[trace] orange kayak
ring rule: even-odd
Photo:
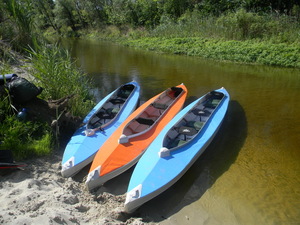
[[[90,168],[86,183],[89,190],[101,185],[105,182],[122,173],[135,164],[147,148],[160,132],[183,107],[187,94],[187,89],[184,84],[182,84],[175,87],[169,88],[163,92],[151,98],[130,115],[107,140],[97,152]]]

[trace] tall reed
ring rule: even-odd
[[[56,45],[48,45],[43,47],[41,46],[36,50],[30,49],[29,51],[33,69],[32,70],[32,74],[38,81],[40,86],[44,88],[42,97],[49,99],[58,99],[72,94],[76,94],[70,100],[69,109],[72,114],[78,116],[84,116],[91,109],[93,104],[92,97],[89,91],[91,84],[86,75],[80,71],[72,60],[68,51],[60,48]]]
[[[35,45],[38,39],[36,30],[34,26],[33,16],[34,12],[32,7],[32,3],[29,2],[31,1],[4,0],[4,8],[3,12],[5,12],[7,17],[2,25],[8,27],[4,31],[3,35],[5,39],[12,40],[11,44],[12,43],[16,49],[21,50],[28,45],[33,46]]]

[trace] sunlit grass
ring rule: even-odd
[[[15,159],[20,160],[27,159],[36,156],[42,156],[50,154],[52,152],[53,144],[52,137],[50,129],[46,124],[34,122],[26,121],[19,121],[16,116],[12,114],[7,114],[7,111],[4,118],[2,113],[1,117],[0,130],[0,139],[1,141],[0,146],[0,150],[6,150],[4,149],[12,150]]]
[[[221,40],[209,38],[197,38],[193,37],[189,38],[177,38],[150,37],[142,39],[126,40],[121,43],[129,46],[160,52],[175,54],[182,54],[192,56],[197,56],[211,59],[228,61],[269,65],[300,68],[300,48],[299,44],[288,44],[284,43],[278,44],[267,42],[247,41]]]

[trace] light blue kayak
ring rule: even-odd
[[[129,183],[125,204],[125,211],[130,213],[143,204],[161,193],[167,189],[177,181],[190,167],[203,152],[212,140],[220,127],[227,111],[230,97],[225,88],[222,88],[208,93],[190,104],[178,113],[167,125],[147,149],[137,164],[134,170]]]
[[[61,172],[64,177],[69,177],[74,175],[87,165],[92,162],[93,159],[98,150],[104,143],[107,139],[119,126],[137,107],[138,105],[140,93],[140,85],[136,82],[133,81],[121,86],[101,100],[88,114],[83,121],[85,125],[79,128],[74,134],[67,145],[65,149],[62,161],[62,168]]]

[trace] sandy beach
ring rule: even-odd
[[[157,224],[159,223],[144,222],[145,218],[144,219],[135,215],[129,215],[122,212],[126,196],[127,187],[132,171],[131,169],[123,175],[105,184],[101,187],[91,192],[88,191],[85,186],[85,177],[88,173],[88,166],[72,178],[64,178],[61,174],[61,162],[64,149],[53,152],[50,156],[38,158],[26,161],[27,166],[21,169],[6,171],[0,171],[0,224],[7,225],[13,224],[14,225],[20,224],[24,225],[41,224],[138,224]],[[20,67],[16,66],[13,72],[24,78],[33,79],[28,75],[28,71]]]
[[[87,169],[73,178],[63,178],[60,173],[61,167],[61,156],[54,154],[54,155],[25,162],[29,165],[22,170],[11,171],[0,175],[0,224],[23,224],[114,224],[146,224],[139,218],[130,216],[122,212],[125,198],[126,186],[119,179],[117,183],[113,182],[99,188],[93,192],[89,192],[85,189],[84,176],[87,172]],[[125,179],[129,179],[129,174],[127,178],[125,175]]]

